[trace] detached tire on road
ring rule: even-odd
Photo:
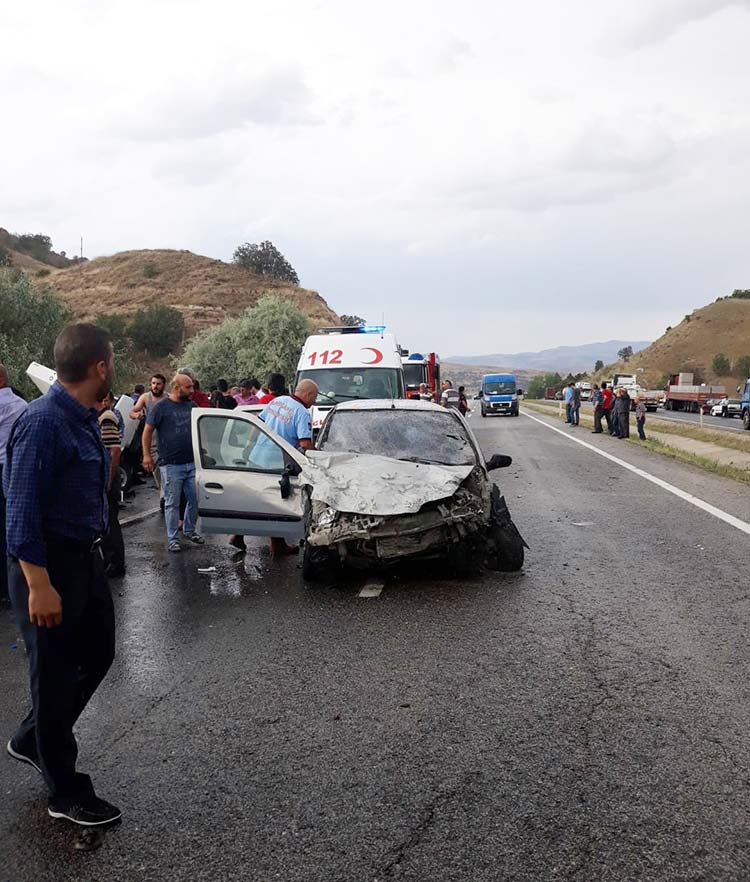
[[[522,569],[525,558],[525,543],[514,524],[511,520],[508,524],[493,523],[490,528],[490,537],[494,546],[490,568],[500,572],[515,572]]]
[[[314,546],[305,543],[303,552],[302,569],[302,576],[305,581],[315,583],[334,582],[339,565],[338,556],[329,548]]]
[[[528,547],[513,521],[504,498],[500,493],[497,486],[493,486],[491,500],[492,511],[488,534],[490,547],[487,562],[491,569],[502,572],[515,572],[522,569],[525,557],[524,549]]]

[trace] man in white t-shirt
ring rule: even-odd
[[[459,403],[460,397],[458,391],[453,389],[452,381],[446,379],[441,385],[442,392],[440,402],[443,407],[453,407],[459,410]]]

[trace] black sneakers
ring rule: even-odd
[[[42,774],[35,748],[24,752],[17,746],[13,744],[13,739],[8,741],[6,749],[8,754],[15,759],[31,766],[40,774]]]
[[[104,800],[93,795],[88,795],[76,799],[50,800],[48,811],[50,817],[66,819],[76,824],[84,826],[98,826],[112,823],[122,818],[120,809]]]

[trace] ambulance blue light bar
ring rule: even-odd
[[[385,332],[387,326],[366,325],[364,326],[355,326],[333,327],[322,328],[316,333],[323,334],[375,334]]]

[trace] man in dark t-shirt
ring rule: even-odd
[[[179,508],[181,496],[184,492],[187,503],[184,517],[183,536],[194,544],[204,544],[204,538],[195,532],[197,518],[197,501],[191,427],[191,410],[197,406],[191,398],[194,389],[192,376],[184,373],[176,373],[173,379],[169,396],[149,412],[142,438],[143,464],[147,471],[152,471],[156,466],[149,451],[154,430],[158,431],[159,441],[159,454],[158,465],[165,496],[165,516],[169,551],[178,553],[182,550],[179,540]]]

